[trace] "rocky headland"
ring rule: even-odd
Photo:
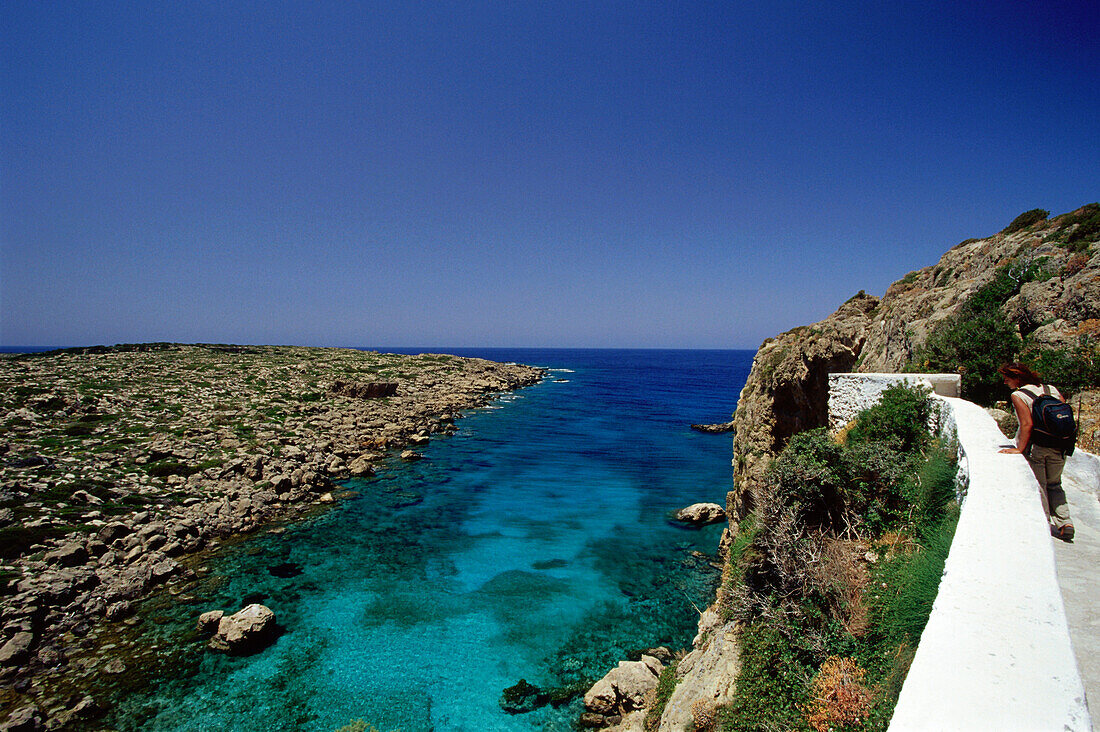
[[[120,672],[126,665],[100,636],[103,624],[124,626],[136,602],[166,584],[173,595],[183,592],[196,575],[187,559],[197,552],[270,523],[305,515],[339,499],[338,479],[371,476],[398,453],[411,460],[420,456],[411,448],[453,431],[461,410],[484,405],[500,393],[538,382],[545,374],[538,368],[444,355],[400,355],[327,348],[210,345],[146,344],[75,349],[0,358],[0,623],[0,729],[59,728],[101,712],[100,700],[70,692],[69,677],[88,679]]]
[[[739,624],[722,611],[728,605],[729,553],[742,520],[756,509],[767,466],[795,433],[828,425],[828,373],[833,372],[889,372],[929,370],[929,339],[943,333],[943,322],[958,316],[976,293],[1000,295],[992,304],[1025,346],[1025,354],[1044,354],[1045,363],[1062,367],[1082,364],[1095,380],[1100,354],[1100,205],[1092,204],[1050,219],[1044,211],[1025,212],[1004,230],[990,237],[966,240],[948,250],[936,264],[909,273],[891,285],[880,299],[860,291],[821,322],[795,328],[765,341],[758,350],[732,422],[734,485],[727,497],[728,526],[719,551],[727,559],[715,604],[700,614],[698,635],[676,663],[665,668],[673,677],[649,684],[646,698],[626,716],[609,718],[615,731],[714,729],[717,709],[733,701],[740,666]],[[1079,422],[1079,445],[1094,453],[1100,446],[1100,388],[1086,382],[1071,398]]]

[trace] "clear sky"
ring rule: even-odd
[[[961,239],[995,233],[1020,212],[1038,206],[1059,214],[1100,198],[1100,2],[641,2],[207,2],[56,2],[5,0],[0,9],[0,345],[79,345],[156,340],[324,345],[663,347],[755,348],[768,335],[819,319],[861,288],[876,294],[907,271],[931,264]]]

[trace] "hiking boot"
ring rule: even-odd
[[[1075,532],[1072,524],[1068,524],[1062,527],[1051,527],[1051,534],[1055,537],[1067,542],[1071,542],[1073,540]]]

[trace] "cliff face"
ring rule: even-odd
[[[982,239],[968,240],[950,249],[936,264],[908,274],[889,287],[881,300],[859,293],[822,322],[793,329],[765,342],[758,351],[734,417],[734,490],[727,495],[727,508],[732,526],[753,508],[753,497],[768,463],[794,433],[827,424],[828,372],[899,372],[920,349],[937,323],[956,313],[969,296],[992,280],[999,267],[1010,266],[1009,275],[1039,266],[1049,278],[1028,282],[1001,308],[1013,324],[1037,346],[1056,348],[1077,345],[1082,337],[1100,338],[1100,246],[1085,247],[1095,234],[1071,248],[1056,242],[1087,226],[1083,222],[1100,210],[1093,204],[1076,211]],[[1083,392],[1082,396],[1081,445],[1095,450],[1096,428],[1088,407],[1098,403],[1097,392]]]

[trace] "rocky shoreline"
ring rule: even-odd
[[[496,394],[539,382],[545,373],[538,368],[443,355],[406,356],[341,349],[251,346],[144,344],[27,354],[0,359],[0,592],[0,720],[0,729],[59,728],[101,713],[100,701],[86,695],[56,694],[67,674],[110,674],[119,663],[102,639],[104,625],[123,628],[138,601],[160,586],[177,595],[196,577],[189,556],[277,520],[292,520],[335,501],[333,480],[373,475],[387,456],[420,457],[410,448],[453,430],[459,411],[487,404]]]

